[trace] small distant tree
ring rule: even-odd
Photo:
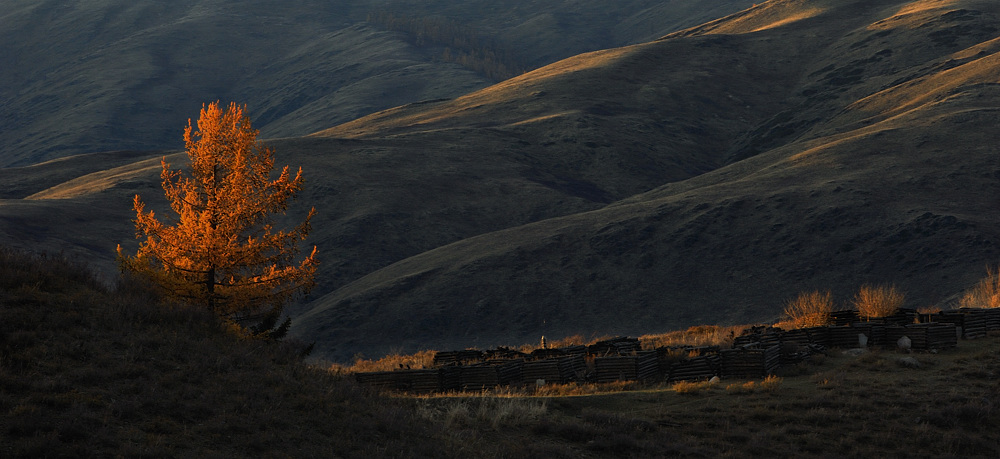
[[[821,292],[817,290],[812,292],[798,294],[798,297],[787,304],[784,312],[791,322],[798,328],[805,328],[825,325],[829,324],[833,307],[832,292]]]
[[[974,287],[965,292],[959,303],[961,307],[976,308],[1000,308],[1000,265],[997,269],[987,268],[987,275]]]
[[[134,197],[136,236],[142,241],[135,256],[126,256],[118,246],[118,259],[122,268],[153,280],[169,295],[206,307],[240,324],[252,324],[251,331],[278,337],[288,329],[288,320],[272,331],[284,305],[295,295],[312,288],[317,263],[315,246],[307,257],[297,263],[298,243],[308,235],[313,208],[302,223],[288,231],[275,229],[272,220],[274,214],[285,211],[288,200],[297,194],[303,183],[301,167],[292,177],[287,166],[272,180],[273,150],[260,144],[244,107],[233,103],[223,110],[217,102],[203,106],[195,129],[189,121],[183,134],[190,163],[190,176],[171,168],[164,157],[162,161],[162,186],[176,216],[172,222],[158,220],[152,210],[147,212],[139,194]]]
[[[867,285],[863,285],[853,299],[853,303],[860,316],[867,319],[887,317],[896,313],[899,308],[903,306],[905,299],[905,295],[894,286],[878,285],[880,286]]]

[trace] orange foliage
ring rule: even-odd
[[[258,143],[249,118],[244,114],[245,108],[232,103],[223,111],[217,102],[202,108],[195,130],[190,121],[183,134],[191,166],[190,177],[162,162],[162,186],[176,216],[172,225],[156,219],[153,211],[147,211],[139,195],[134,198],[137,238],[143,239],[135,257],[124,256],[119,245],[119,260],[124,268],[150,277],[172,295],[209,308],[226,317],[241,320],[257,318],[265,314],[276,314],[292,296],[311,287],[317,264],[315,246],[310,255],[296,264],[297,241],[306,238],[315,208],[300,225],[288,231],[274,229],[270,215],[286,210],[287,201],[300,190],[303,182],[301,167],[293,178],[287,166],[272,180],[273,150]]]

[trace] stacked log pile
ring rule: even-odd
[[[669,382],[707,380],[720,375],[721,357],[717,354],[707,354],[701,356],[691,357],[681,361],[674,362],[669,366],[668,378]]]
[[[893,315],[882,318],[881,320],[885,325],[900,326],[905,326],[917,322],[918,313],[915,309],[905,308],[899,308]]]
[[[745,333],[734,339],[734,347],[738,347],[750,344],[758,343],[762,345],[769,346],[780,344],[783,332],[781,329],[773,327],[753,327],[743,332]]]
[[[583,355],[578,355],[531,361],[524,362],[522,369],[522,377],[525,382],[530,383],[538,381],[543,381],[546,383],[565,383],[579,379],[579,368],[585,367],[584,359]]]
[[[861,331],[849,325],[845,325],[841,326],[833,326],[829,327],[829,341],[830,347],[841,348],[855,348],[860,347],[859,334],[863,334]]]
[[[385,372],[357,373],[356,380],[360,383],[369,385],[377,388],[423,394],[442,391],[442,371],[438,369],[427,369],[423,370],[408,370]]]
[[[606,383],[618,381],[646,381],[653,380],[657,375],[659,368],[656,351],[644,351],[632,356],[620,356],[598,357],[594,358],[595,372],[595,378],[598,383]]]
[[[918,350],[941,349],[957,346],[957,334],[955,325],[950,323],[925,323],[921,324],[913,324],[902,327],[890,327],[886,329],[886,337],[888,342],[895,343],[904,336],[910,339],[911,343],[911,349]]]
[[[478,350],[467,349],[458,351],[440,351],[436,353],[433,359],[434,366],[461,365],[480,363],[485,360],[483,352]]]
[[[758,378],[773,374],[780,364],[781,351],[779,345],[766,346],[750,344],[733,349],[729,349],[720,351],[721,363],[721,374],[723,378]]]
[[[513,360],[511,361],[499,361],[469,366],[460,367],[460,388],[465,391],[480,391],[499,386],[503,386],[520,383],[522,379],[524,360]]]
[[[864,334],[865,336],[867,346],[878,346],[884,344],[885,340],[885,324],[878,321],[868,321],[864,322],[857,322],[849,325],[856,330],[858,334]],[[862,337],[858,336],[859,344]]]
[[[834,311],[830,314],[831,320],[834,326],[842,326],[849,325],[860,320],[857,310],[840,310],[838,311]]]
[[[783,344],[795,344],[801,346],[805,346],[811,344],[822,346],[829,346],[830,342],[829,335],[829,327],[809,327],[811,328],[792,329],[781,334],[780,342]]]
[[[586,354],[594,356],[619,356],[632,355],[641,350],[641,344],[638,338],[617,337],[609,340],[599,341],[591,345],[586,347]]]
[[[793,364],[817,353],[824,353],[827,347],[853,348],[875,345],[893,346],[904,336],[909,337],[911,350],[941,349],[956,346],[959,338],[972,339],[984,336],[990,331],[1000,331],[1000,309],[963,309],[918,316],[916,311],[902,309],[892,316],[860,323],[856,311],[838,311],[832,314],[834,321],[840,325],[784,331],[773,327],[754,327],[734,339],[733,349],[721,350],[716,346],[698,347],[661,347],[654,351],[642,351],[639,339],[623,337],[600,341],[589,346],[537,349],[529,354],[506,348],[485,351],[473,350],[439,352],[434,356],[432,369],[361,373],[355,375],[359,382],[383,389],[420,393],[458,390],[479,391],[506,385],[584,381],[610,382],[622,380],[652,381],[659,380],[674,382],[710,379],[715,376],[730,378],[757,378],[772,374],[781,364]]]
[[[986,326],[987,322],[985,314],[974,312],[977,310],[967,310],[967,313],[960,310],[954,310],[950,311],[943,311],[937,314],[934,314],[929,317],[931,322],[942,323],[950,323],[960,328],[961,335],[963,339],[975,339],[985,337],[987,332]]]
[[[461,366],[446,366],[440,368],[441,382],[441,391],[446,392],[456,392],[462,390],[461,382],[462,368]]]
[[[1000,331],[1000,308],[989,308],[985,309],[973,309],[979,311],[983,314],[986,320],[986,328],[988,332],[993,331]],[[960,310],[968,310],[964,308]]]
[[[497,347],[499,348],[487,350],[482,352],[483,358],[487,361],[507,361],[512,360],[525,359],[529,357],[529,355],[519,351],[504,347]]]

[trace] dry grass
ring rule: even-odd
[[[212,313],[163,303],[139,285],[124,284],[115,289],[94,282],[78,264],[0,251],[0,404],[0,446],[4,457],[88,456],[219,457],[639,457],[683,456],[712,457],[796,457],[825,455],[843,457],[996,457],[1000,450],[1000,414],[991,401],[998,397],[995,375],[1000,373],[1000,340],[993,338],[960,342],[957,348],[936,354],[909,354],[921,361],[918,370],[893,364],[895,354],[876,351],[857,358],[833,353],[806,374],[731,383],[689,382],[666,385],[618,384],[602,386],[561,385],[533,392],[506,390],[488,394],[423,397],[378,397],[331,373],[300,364],[295,345],[241,339],[225,332]]]
[[[746,325],[732,326],[699,325],[683,330],[657,334],[644,335],[640,337],[644,349],[654,349],[659,347],[680,346],[720,346],[727,347],[732,345],[735,336],[739,336],[745,329],[750,327]]]
[[[774,375],[769,375],[760,381],[751,380],[740,383],[733,383],[726,386],[725,390],[727,393],[742,394],[760,392],[767,392],[769,393],[778,391],[781,387],[783,379]]]
[[[713,388],[718,384],[717,380],[707,380],[705,381],[679,381],[674,383],[670,386],[672,390],[678,394],[691,395],[697,395]]]
[[[449,428],[487,427],[494,429],[526,424],[539,419],[547,413],[547,402],[542,399],[506,396],[484,395],[474,396],[452,397],[432,397],[422,398],[417,406],[417,412],[420,417],[443,425]]]
[[[166,303],[150,290],[126,278],[118,287],[104,286],[90,275],[86,266],[56,257],[41,256],[0,249],[0,377],[0,457],[133,457],[360,456],[379,457],[384,450],[415,451],[414,455],[459,455],[441,451],[433,425],[420,419],[401,402],[374,397],[352,381],[301,363],[301,345],[241,338],[207,310]],[[368,439],[371,432],[384,432],[378,444]]]
[[[331,371],[342,373],[375,372],[382,371],[390,371],[402,369],[422,369],[431,367],[436,351],[427,350],[418,352],[414,354],[406,355],[396,354],[388,355],[378,360],[356,359],[354,364],[349,366],[345,366],[334,364],[330,367]]]
[[[812,292],[802,293],[795,299],[790,301],[786,306],[784,313],[790,319],[786,323],[792,328],[805,328],[826,325],[830,323],[830,316],[834,306],[831,292],[821,292],[817,290]]]
[[[880,286],[867,285],[863,285],[853,299],[853,304],[861,317],[870,319],[875,318],[887,317],[895,313],[904,304],[905,298],[904,294],[894,286],[878,285]]]
[[[976,308],[996,308],[1000,307],[1000,266],[995,269],[988,268],[986,277],[981,280],[977,285],[965,292],[959,303],[961,307]]]

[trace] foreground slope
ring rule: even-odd
[[[721,167],[692,179],[676,182],[595,211],[566,216],[465,240],[397,263],[328,294],[296,319],[294,333],[317,341],[320,355],[343,360],[353,349],[368,349],[377,354],[403,348],[508,344],[573,333],[638,333],[710,322],[744,322],[776,318],[787,299],[803,289],[831,289],[842,303],[863,283],[894,283],[909,294],[911,307],[945,304],[1000,258],[1000,222],[996,211],[1000,185],[996,132],[1000,103],[1000,61],[996,4],[978,1],[922,2],[770,1],[744,13],[649,44],[580,57],[609,64],[627,82],[627,56],[649,56],[644,62],[674,58],[669,52],[685,46],[704,50],[686,58],[692,64],[729,57],[731,66],[699,68],[707,108],[732,99],[769,94],[747,112],[770,111],[766,119],[744,129],[718,121],[732,109],[690,111],[692,127],[705,126],[717,135],[713,161],[727,160]],[[534,107],[525,101],[533,88],[516,80],[432,107],[404,107],[341,126],[324,134],[364,138],[388,135],[405,138],[454,129],[474,106],[499,129],[514,129],[504,115]],[[566,61],[541,71],[577,84],[588,76]],[[479,101],[504,90],[525,98],[501,109],[502,102],[477,107]],[[743,82],[721,93],[709,83],[720,75]],[[773,71],[774,79],[751,74],[761,68]]]
[[[4,357],[0,382],[0,452],[7,458],[104,456],[217,457],[289,455],[311,457],[382,457],[386,448],[419,456],[467,457],[427,427],[429,422],[398,402],[374,397],[345,379],[301,363],[298,346],[240,338],[208,312],[167,304],[132,280],[110,290],[89,275],[87,266],[54,257],[43,257],[0,248],[0,352]]]

